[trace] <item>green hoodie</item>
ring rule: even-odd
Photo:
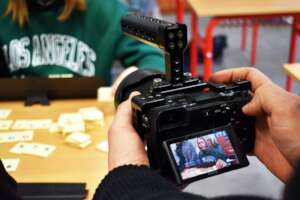
[[[120,24],[121,16],[127,12],[125,5],[116,0],[87,0],[87,9],[83,12],[75,11],[67,21],[63,22],[58,21],[57,17],[60,13],[63,6],[63,0],[56,0],[54,4],[46,8],[41,7],[36,5],[33,0],[28,0],[29,4],[29,23],[22,27],[16,22],[12,22],[11,16],[2,16],[0,19],[0,44],[2,48],[3,55],[1,57],[8,69],[10,76],[38,76],[47,77],[54,74],[72,74],[76,76],[99,76],[103,78],[107,84],[111,83],[111,68],[114,60],[120,60],[124,67],[135,66],[142,68],[149,68],[163,70],[164,66],[164,62],[160,50],[156,49],[125,36],[121,31]],[[0,0],[0,11],[4,13],[9,0]]]

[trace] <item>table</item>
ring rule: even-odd
[[[22,102],[0,102],[0,108],[9,108],[13,110],[9,118],[14,120],[19,119],[31,119],[50,118],[55,121],[56,121],[60,113],[65,112],[77,112],[78,108],[85,107],[96,106],[104,112],[105,116],[105,126],[96,130],[87,132],[91,134],[93,142],[88,148],[83,150],[72,147],[65,144],[63,136],[59,134],[52,134],[45,130],[35,131],[34,142],[56,145],[57,149],[47,158],[43,158],[26,155],[18,155],[9,153],[9,149],[16,143],[5,144],[1,144],[0,158],[20,158],[20,162],[17,171],[10,173],[18,182],[85,182],[89,191],[88,199],[91,199],[97,186],[107,173],[107,153],[101,152],[95,149],[96,144],[107,139],[107,134],[108,128],[112,121],[114,113],[112,102],[108,103],[101,103],[94,100],[89,99],[85,100],[52,100],[50,106],[44,106],[36,105],[32,107],[24,107]]]
[[[191,71],[194,76],[198,75],[197,68],[198,63],[197,56],[198,52],[197,48],[200,47],[204,56],[204,79],[207,80],[212,73],[213,59],[212,61],[213,39],[213,30],[224,20],[232,19],[239,20],[248,20],[252,22],[253,26],[253,39],[256,40],[260,19],[269,19],[275,17],[285,17],[290,16],[295,19],[300,17],[300,0],[267,0],[263,1],[259,0],[214,0],[210,1],[204,0],[187,0],[192,10],[192,15],[191,26],[192,30],[190,64],[191,62]],[[206,28],[204,36],[201,36],[198,27],[198,17],[202,17],[205,16],[210,16],[211,18]],[[253,42],[251,56],[251,60],[255,60],[255,56],[256,42]]]
[[[285,64],[283,68],[285,73],[290,76],[290,77],[294,79],[299,83],[300,83],[300,63],[296,63],[292,64]]]

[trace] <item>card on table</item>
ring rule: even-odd
[[[70,134],[66,139],[65,141],[69,144],[74,145],[74,146],[82,148],[82,149],[87,147],[88,146],[92,143],[91,136],[85,133],[77,132],[73,132],[75,133]]]
[[[10,143],[15,142],[30,141],[32,140],[34,135],[33,131],[16,131],[14,132],[0,132],[0,143]]]
[[[48,129],[48,132],[51,133],[58,133],[62,132],[63,128],[62,126],[61,126],[57,123],[52,123],[51,127]]]
[[[27,149],[31,147],[30,144],[30,143],[29,143],[22,142],[18,143],[11,148],[9,152],[11,153],[18,154],[23,154],[26,150]]]
[[[19,164],[20,160],[21,159],[1,159],[2,162],[6,171],[9,172],[17,171],[16,170]]]
[[[15,130],[27,130],[44,129],[48,129],[50,128],[52,124],[52,120],[50,119],[38,119],[36,120],[16,120],[14,124],[13,125],[12,129]]]
[[[104,120],[104,116],[103,112],[99,109],[95,107],[87,107],[85,108],[80,108],[78,111],[78,113],[82,116],[83,120],[90,121],[102,121]]]
[[[11,111],[11,109],[0,109],[0,119],[5,119],[10,115]]]
[[[81,123],[83,122],[82,116],[78,113],[64,113],[60,114],[60,115],[58,119],[58,124],[61,125],[67,125]]]
[[[79,143],[83,143],[89,140],[91,140],[91,136],[87,134],[79,132],[75,132],[71,134],[66,138],[67,143],[68,142]]]
[[[9,130],[10,129],[12,124],[13,124],[13,120],[0,120],[0,130]]]
[[[114,99],[113,93],[112,91],[112,87],[100,87],[97,92],[98,100],[99,101],[104,101],[102,102],[109,101],[113,101]]]
[[[48,157],[56,148],[56,146],[52,145],[36,143],[17,143],[10,151],[11,153],[20,154],[25,154],[37,156],[42,157]]]
[[[61,128],[62,126],[62,132],[65,133],[80,132],[84,132],[85,130],[85,125],[84,121],[79,113],[63,113],[59,116],[58,120],[58,124]]]
[[[107,141],[103,141],[97,145],[96,148],[97,149],[106,153],[108,153],[109,149],[109,146]]]
[[[22,153],[26,154],[38,156],[43,157],[48,157],[56,148],[56,146],[52,145],[36,143],[31,143],[29,147],[25,149],[26,150]]]

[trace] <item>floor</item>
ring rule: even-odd
[[[251,165],[245,168],[202,180],[189,185],[185,190],[185,191],[209,197],[213,197],[222,195],[239,194],[257,195],[267,197],[271,197],[277,199],[281,197],[284,186],[284,184],[270,173],[263,164],[258,161],[254,156],[249,157],[250,164]],[[282,69],[283,64],[287,62],[289,49],[290,35],[290,26],[273,27],[262,27],[259,32],[259,38],[257,52],[257,63],[256,67],[267,75],[272,78],[273,81],[283,87],[285,86],[285,81],[286,79]],[[249,30],[248,35],[247,48],[245,52],[240,51],[241,33],[241,29],[236,27],[234,28],[217,28],[215,34],[226,34],[228,41],[228,47],[225,51],[223,62],[214,65],[214,71],[220,70],[233,67],[248,66],[250,62],[250,48],[251,30]],[[201,18],[200,30],[203,31],[208,19],[206,18]],[[295,82],[293,85],[293,92],[300,93],[300,88]],[[300,62],[300,39],[297,46],[298,48],[297,61]],[[171,21],[175,20],[174,16],[163,16],[164,19]],[[190,17],[186,16],[186,24],[190,24]],[[198,70],[202,70],[202,65],[200,65]]]

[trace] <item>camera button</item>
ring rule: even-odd
[[[177,36],[179,39],[183,38],[184,35],[182,31],[180,29],[177,33]]]
[[[180,40],[180,42],[179,40],[177,44],[179,48],[183,48],[184,44],[183,41]]]
[[[173,100],[168,100],[167,103],[173,103]]]
[[[176,49],[175,48],[175,43],[171,42],[169,44],[169,48],[172,50]]]
[[[175,35],[173,32],[169,32],[168,36],[169,38],[170,39],[174,39]]]

